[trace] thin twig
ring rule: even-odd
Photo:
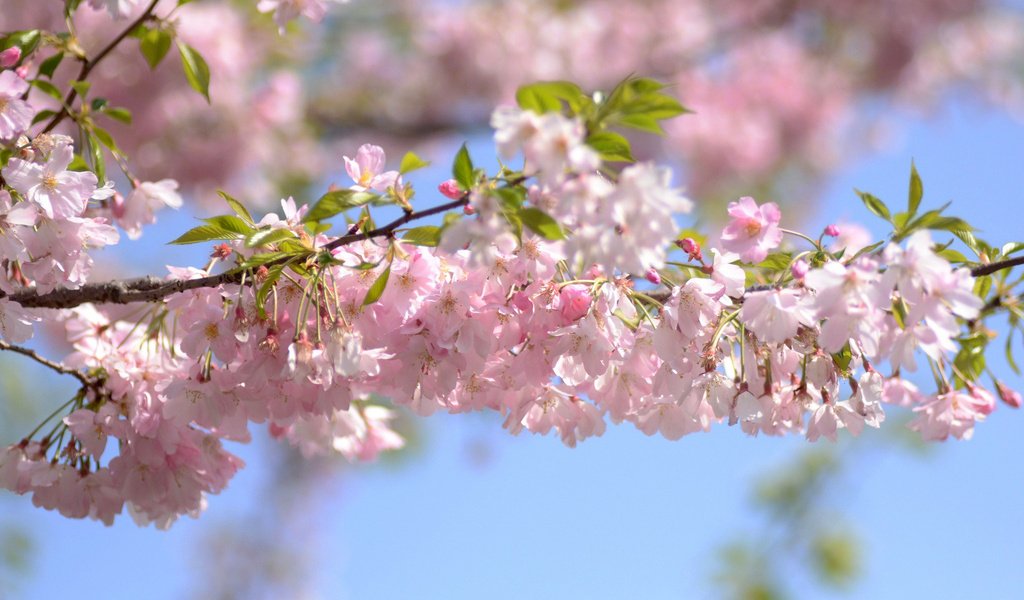
[[[96,383],[80,371],[52,361],[43,357],[33,350],[19,346],[0,340],[0,350],[10,351],[24,355],[49,368],[59,373],[71,375],[75,377],[86,387],[91,387]]]
[[[138,27],[150,18],[159,0],[152,0],[142,14],[130,24],[92,59],[84,59],[75,81],[85,81],[93,69],[129,35]],[[48,123],[41,133],[49,133],[69,115],[69,110],[78,93],[75,88],[71,88],[65,98],[61,109]]]

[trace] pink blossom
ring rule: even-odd
[[[170,178],[156,182],[141,182],[132,191],[127,198],[119,201],[115,198],[113,213],[117,222],[125,231],[130,239],[138,239],[141,235],[143,226],[156,223],[155,212],[165,207],[177,209],[183,205],[183,201],[178,192],[178,183]]]
[[[34,115],[33,108],[20,97],[28,90],[28,83],[13,71],[2,71],[0,75],[0,139],[13,139],[28,129]]]
[[[815,321],[803,303],[800,292],[792,289],[750,292],[746,296],[739,317],[747,327],[756,334],[759,340],[768,343],[781,343],[795,336],[801,325],[808,326],[813,325]]]
[[[70,145],[62,144],[53,150],[48,161],[42,165],[16,158],[12,158],[2,172],[7,182],[25,198],[39,207],[48,218],[55,219],[65,219],[80,216],[85,210],[87,202],[97,187],[97,177],[91,172],[68,171],[67,167],[72,161],[73,151]]]
[[[731,219],[721,234],[722,245],[725,250],[738,253],[744,262],[755,263],[763,261],[771,250],[779,246],[783,235],[779,225],[781,214],[777,205],[773,203],[767,203],[759,206],[752,197],[742,197],[739,201],[730,203],[727,209]]]
[[[359,191],[367,191],[371,189],[383,192],[399,183],[399,173],[395,171],[384,171],[385,159],[385,153],[381,147],[369,144],[365,144],[359,147],[355,159],[344,156],[347,174],[356,182],[351,189]]]

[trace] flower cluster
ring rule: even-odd
[[[52,81],[56,63],[33,70],[24,64],[44,36],[29,30],[10,39],[15,46],[0,53],[0,349],[18,352],[81,382],[78,392],[24,439],[0,451],[0,485],[69,517],[111,521],[125,509],[139,522],[168,526],[182,515],[198,515],[243,465],[226,443],[248,441],[256,423],[309,456],[334,452],[352,460],[369,460],[405,444],[395,420],[402,414],[494,412],[510,433],[556,434],[570,448],[620,422],[672,440],[719,425],[737,426],[750,435],[802,435],[812,441],[883,424],[886,404],[913,409],[911,427],[928,440],[966,439],[997,403],[1020,407],[1021,395],[995,380],[995,396],[980,384],[989,336],[981,321],[1005,306],[1018,319],[1014,285],[1004,269],[1023,263],[1020,243],[997,248],[977,239],[968,224],[939,210],[919,212],[923,188],[914,168],[907,209],[894,215],[880,198],[858,192],[866,206],[894,226],[889,239],[869,246],[853,225],[829,226],[816,238],[782,228],[782,209],[745,196],[727,206],[728,223],[712,240],[681,232],[676,219],[694,207],[672,184],[669,168],[635,159],[623,129],[662,131],[661,121],[687,112],[656,80],[629,77],[606,94],[589,94],[568,81],[549,81],[519,89],[517,104],[491,113],[497,154],[505,161],[493,176],[475,165],[464,145],[439,191],[449,202],[426,209],[414,208],[415,190],[404,174],[427,164],[411,152],[391,171],[382,147],[366,143],[342,162],[353,184],[331,187],[312,207],[283,199],[280,211],[255,219],[243,203],[222,192],[233,213],[209,218],[173,243],[216,243],[204,269],[170,267],[170,276],[99,284],[89,281],[92,249],[118,242],[117,225],[134,240],[163,208],[183,206],[176,180],[140,181],[99,117],[129,121],[131,116],[79,82],[64,96]],[[209,68],[197,51],[165,29],[169,25],[135,0],[90,0],[90,6],[139,20],[94,59],[83,58],[85,75],[133,30],[151,66],[159,62],[160,48],[177,42],[188,84],[208,99]],[[57,364],[21,346],[42,319],[61,324],[73,352]],[[301,14],[319,20],[327,0],[262,0],[259,9],[274,12],[279,25]],[[275,79],[256,112],[287,129],[294,115],[282,114],[275,99],[297,95],[289,80]],[[930,231],[949,231],[979,258],[973,263],[948,244],[934,244]],[[903,377],[926,363],[936,383],[931,393]],[[375,224],[376,207],[389,203],[402,214],[388,225]],[[108,155],[125,175],[121,194],[105,174]],[[61,101],[60,110],[39,109],[31,88]],[[343,235],[333,235],[329,219],[352,209]],[[79,149],[59,130],[60,124],[77,126]],[[406,226],[414,220],[444,214],[438,225]]]

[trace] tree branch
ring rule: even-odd
[[[1021,256],[976,267],[971,270],[971,274],[976,277],[978,277],[992,274],[1005,269],[1024,264],[1024,255]]]
[[[59,373],[71,375],[75,377],[81,382],[83,386],[88,387],[95,385],[95,382],[79,370],[69,368],[59,363],[54,362],[41,356],[33,350],[19,346],[0,340],[0,350],[10,351],[24,355],[45,366]]]
[[[75,80],[84,82],[93,69],[134,30],[150,18],[159,0],[152,0],[140,16],[131,23],[93,58],[83,60],[81,68]],[[67,117],[72,103],[78,95],[77,90],[72,88],[65,97],[62,108],[49,122],[41,132],[43,134],[50,132]]]
[[[0,290],[0,299],[5,297],[27,308],[72,308],[86,303],[101,304],[126,304],[136,302],[150,302],[159,300],[170,295],[190,290],[240,283],[246,269],[237,268],[220,274],[185,280],[166,280],[151,276],[83,285],[78,288],[58,288],[46,294],[39,294],[34,290],[27,290],[8,295]],[[442,213],[468,204],[468,194],[459,199],[421,211],[408,212],[389,223],[368,232],[349,234],[338,238],[323,246],[320,250],[332,250],[351,243],[379,237],[390,237],[400,227],[412,221]],[[267,262],[268,268],[285,261]]]

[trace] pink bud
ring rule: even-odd
[[[649,268],[645,274],[645,278],[650,282],[658,286],[661,282],[661,278],[658,272],[653,268]]]
[[[806,275],[808,273],[809,267],[808,263],[801,259],[799,259],[791,265],[791,272],[794,278],[798,280],[802,280]]]
[[[592,299],[590,295],[589,290],[585,285],[573,284],[563,287],[560,293],[560,312],[566,324],[574,322],[586,315],[589,310]]]
[[[21,65],[15,69],[15,73],[22,79],[26,79],[29,74],[29,69],[28,65]]]
[[[472,215],[476,213],[476,212],[473,206],[467,204],[463,208],[463,210],[464,214],[468,215]]]
[[[824,235],[832,237],[838,237],[840,234],[840,230],[838,226],[834,224],[829,224],[824,231]]]
[[[676,245],[686,252],[691,260],[702,260],[701,246],[698,242],[691,238],[683,238],[685,239],[675,241]]]
[[[9,68],[18,63],[22,55],[20,47],[14,46],[0,52],[0,67],[5,68]]]
[[[1022,397],[1020,393],[1008,387],[1002,381],[997,381],[996,384],[997,391],[1002,401],[1009,406],[1013,408],[1020,408],[1022,405]]]
[[[459,187],[458,183],[453,179],[446,180],[437,187],[440,193],[446,197],[453,200],[461,198],[463,194]]]

